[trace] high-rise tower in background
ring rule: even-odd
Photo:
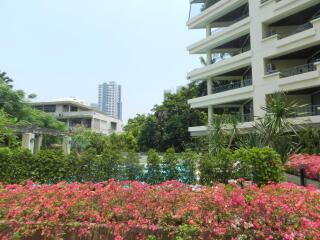
[[[122,110],[121,89],[121,85],[118,85],[116,82],[112,81],[110,82],[106,82],[99,85],[99,100],[98,98],[99,104],[99,110],[106,113],[111,116],[118,119],[122,119]]]

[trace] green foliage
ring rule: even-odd
[[[135,180],[141,180],[143,173],[143,169],[139,161],[140,159],[139,154],[133,151],[130,151],[125,158],[124,167],[125,165],[125,179],[128,180],[134,181]]]
[[[145,181],[149,183],[150,184],[157,184],[162,182],[161,165],[161,160],[156,150],[152,149],[150,149],[148,153],[147,162],[147,167],[145,177]]]
[[[281,159],[278,153],[270,148],[267,147],[265,148],[239,149],[240,150],[235,151],[233,158],[238,160],[241,167],[239,172],[241,175],[238,174],[238,177],[246,178],[252,180],[256,183],[260,185],[266,184],[270,181],[275,182],[280,182],[283,178],[283,167]]]
[[[320,129],[308,128],[299,132],[299,151],[300,153],[315,154],[320,154]]]
[[[158,124],[156,117],[152,115],[151,115],[149,116],[148,116],[145,122],[138,138],[138,144],[141,151],[148,151],[148,149],[154,148],[159,149],[159,146],[161,146],[162,137],[161,134],[161,129],[159,125]]]
[[[220,152],[215,155],[208,154],[204,155],[203,156],[200,162],[199,168],[200,172],[200,182],[201,184],[210,185],[216,182],[221,182],[226,183],[228,180],[233,178],[234,172],[234,165],[235,161],[233,159],[231,150],[225,148],[221,150],[220,151]]]
[[[2,109],[0,109],[0,146],[16,147],[19,144],[16,133],[15,132],[12,128],[8,127],[15,124],[15,119],[10,116]]]
[[[32,165],[32,180],[42,183],[56,183],[65,180],[68,172],[68,165],[66,159],[66,157],[61,150],[42,150],[37,153],[34,158]]]
[[[110,179],[124,180],[125,179],[124,158],[122,154],[120,152],[113,149],[107,149],[109,150],[105,150],[99,159],[98,166],[97,164],[97,169],[99,174],[98,177],[99,181],[104,181]]]
[[[215,182],[221,182],[225,183],[229,180],[243,178],[249,180],[251,180],[259,185],[267,184],[269,181],[278,182],[282,180],[283,176],[283,166],[279,155],[275,151],[270,148],[255,148],[249,149],[241,148],[232,153],[232,151],[228,149],[224,149],[218,154],[214,156],[209,154],[204,156],[203,157],[200,163],[200,182],[203,184],[210,185]]]
[[[137,115],[134,119],[130,119],[127,126],[125,127],[126,131],[130,132],[137,140],[140,151],[147,151],[152,148],[153,148],[159,151],[164,151],[173,145],[176,151],[180,152],[188,147],[193,146],[194,141],[191,137],[188,131],[188,126],[193,126],[204,125],[206,120],[206,114],[200,110],[192,109],[188,103],[188,99],[199,96],[204,86],[193,83],[186,87],[181,88],[178,92],[173,94],[171,93],[166,94],[165,99],[161,105],[154,106],[153,110],[154,114],[146,116],[147,115]]]
[[[97,162],[99,161],[99,157],[98,157],[95,149],[91,148],[90,148],[86,150],[80,155],[80,157],[76,171],[78,171],[76,175],[79,182],[95,181],[99,178],[99,174],[97,177]]]
[[[197,180],[196,174],[197,168],[198,154],[189,149],[188,148],[185,152],[181,153],[181,161],[180,170],[181,168],[180,175],[180,180],[185,183],[188,184],[196,184]]]
[[[174,148],[171,148],[167,149],[163,156],[162,168],[164,176],[164,179],[165,181],[170,180],[178,180],[180,177],[178,166],[178,159],[175,152]]]
[[[198,226],[194,225],[193,225],[184,224],[179,226],[177,235],[175,238],[175,240],[189,240],[198,239],[200,234],[201,234],[201,230]]]

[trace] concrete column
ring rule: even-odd
[[[34,153],[36,153],[40,151],[41,149],[42,144],[43,140],[43,135],[36,135],[34,142]]]
[[[64,136],[63,139],[63,144],[62,142],[63,150],[64,154],[69,155],[71,151],[71,137],[67,136]]]
[[[206,37],[208,37],[212,35],[211,27],[211,23],[209,24],[207,24],[206,29]]]
[[[212,52],[210,49],[207,53],[206,65],[207,64],[208,65],[212,64]]]
[[[35,135],[31,133],[24,133],[22,137],[22,148],[29,149],[33,155],[34,152],[34,145]]]
[[[208,95],[212,94],[212,90],[213,84],[212,78],[209,78],[207,81],[207,95]]]
[[[208,121],[209,127],[212,123],[213,119],[213,106],[208,106]]]

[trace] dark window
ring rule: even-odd
[[[44,105],[43,107],[43,111],[46,112],[56,112],[56,105]]]

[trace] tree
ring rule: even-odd
[[[8,77],[6,72],[1,72],[0,70],[0,82],[2,82],[6,84],[7,85],[12,88],[11,82],[12,84],[13,80],[9,77]]]
[[[140,134],[138,140],[138,144],[141,151],[148,151],[148,149],[153,148],[159,149],[159,147],[161,144],[162,140],[160,127],[157,122],[157,118],[153,115],[149,115],[146,121]]]
[[[204,125],[206,121],[206,114],[200,110],[196,109],[192,109],[188,103],[188,99],[199,96],[200,88],[196,83],[192,83],[186,87],[182,87],[177,93],[173,94],[169,93],[161,105],[156,105],[153,110],[158,124],[161,130],[161,145],[157,148],[163,151],[168,148],[172,146],[179,152],[183,151],[191,142],[192,144],[192,139],[188,129],[191,126],[195,126]]]
[[[193,126],[204,125],[207,118],[205,112],[197,109],[192,109],[188,103],[189,99],[203,95],[206,86],[202,84],[192,83],[185,87],[183,87],[176,93],[167,93],[165,99],[162,104],[153,106],[153,114],[147,115],[138,115],[134,118],[129,120],[125,130],[132,133],[135,138],[137,138],[138,145],[141,151],[147,151],[152,148],[156,149],[159,151],[163,151],[172,146],[179,152],[188,147],[193,147],[197,141],[193,139],[188,131],[188,127]]]
[[[163,169],[164,179],[165,181],[170,180],[179,180],[180,176],[179,174],[178,163],[178,159],[175,152],[174,148],[168,148],[164,154],[162,163]]]

